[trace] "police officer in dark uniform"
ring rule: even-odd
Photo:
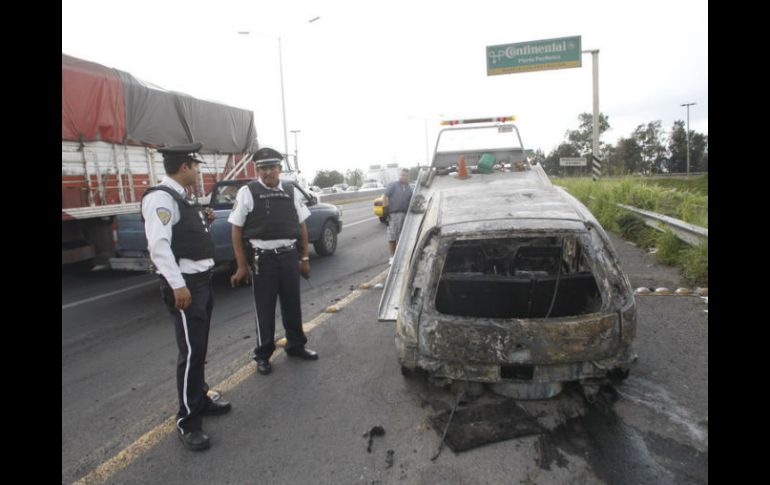
[[[211,280],[211,269],[214,265],[214,244],[209,231],[209,224],[214,215],[210,208],[204,211],[196,202],[185,199],[185,187],[196,184],[201,160],[195,158],[195,153],[202,148],[201,142],[157,150],[163,154],[166,175],[160,184],[148,189],[143,196],[141,206],[150,257],[160,277],[162,298],[171,315],[175,330],[178,349],[177,382],[179,405],[177,425],[181,440],[187,448],[200,451],[209,447],[209,438],[202,430],[202,416],[228,413],[231,408],[231,404],[221,399],[212,400],[207,394],[204,368],[213,303]]]
[[[233,286],[251,277],[256,311],[257,346],[254,352],[258,373],[266,375],[273,371],[269,360],[276,348],[274,341],[276,299],[280,298],[283,323],[287,341],[285,349],[288,356],[309,360],[319,359],[317,353],[305,347],[307,340],[303,330],[300,302],[300,276],[309,277],[310,271],[308,252],[309,248],[305,220],[310,214],[301,194],[292,183],[280,181],[282,155],[274,149],[265,147],[258,150],[254,158],[258,171],[259,179],[241,188],[236,197],[236,201],[228,220],[232,225],[232,243],[237,262],[237,271],[230,279]],[[297,246],[297,241],[301,241],[300,253]]]

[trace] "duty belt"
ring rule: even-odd
[[[188,273],[182,273],[184,280],[189,283],[193,283],[210,279],[212,276],[212,270],[207,270],[202,272],[196,273],[186,274]]]
[[[280,254],[288,252],[295,249],[295,245],[293,243],[292,245],[271,249],[265,249],[257,248],[256,250],[257,254],[261,255],[268,254]]]

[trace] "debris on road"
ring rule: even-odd
[[[455,452],[466,451],[483,445],[525,436],[544,433],[545,429],[512,399],[506,399],[496,403],[483,404],[467,407],[455,413],[445,412],[428,418],[435,431],[439,432],[442,428],[446,428],[444,440],[451,450]],[[452,418],[454,414],[453,425],[449,428],[448,423]]]
[[[386,462],[386,468],[391,468],[394,462],[394,450],[390,449],[387,451]]]
[[[372,444],[374,436],[385,436],[385,429],[381,426],[374,426],[367,432],[362,436],[370,438],[368,439],[367,453],[371,453]]]
[[[431,461],[435,461],[441,453],[449,428],[451,422],[456,410],[459,405],[464,393],[460,392],[457,397],[456,401],[450,412],[445,424],[444,429],[438,449],[435,455],[431,457]],[[438,431],[438,427],[434,429]]]

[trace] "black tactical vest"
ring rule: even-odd
[[[171,188],[163,185],[157,185],[144,192],[143,197],[156,190],[161,190],[171,195],[177,203],[181,219],[173,226],[171,248],[177,262],[182,258],[189,259],[195,261],[214,258],[214,243],[208,228],[208,221],[197,203],[192,205],[177,192]]]
[[[248,239],[273,240],[278,239],[300,239],[300,226],[299,219],[294,202],[294,185],[287,183],[283,184],[284,191],[266,189],[260,182],[256,181],[248,184],[249,189],[254,201],[254,209],[247,215],[243,230],[243,238]]]

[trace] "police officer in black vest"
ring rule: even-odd
[[[142,199],[142,212],[150,257],[161,279],[161,295],[174,324],[178,349],[177,380],[179,407],[176,424],[182,441],[188,449],[201,450],[209,447],[209,438],[202,430],[202,416],[228,413],[231,408],[231,404],[221,399],[212,400],[207,394],[204,368],[213,303],[211,280],[211,269],[214,265],[214,244],[209,231],[209,222],[214,218],[211,209],[204,210],[196,203],[185,198],[185,187],[196,184],[201,160],[195,158],[195,153],[202,148],[201,142],[157,150],[163,154],[166,175],[160,184],[147,190]]]
[[[285,349],[288,356],[309,360],[319,359],[317,353],[305,347],[307,339],[303,331],[300,301],[300,274],[306,278],[310,275],[308,237],[304,221],[311,214],[302,199],[301,193],[290,183],[280,181],[282,155],[274,149],[265,147],[258,150],[254,158],[258,169],[259,179],[241,188],[236,197],[236,201],[228,220],[232,225],[232,243],[237,262],[237,271],[231,278],[232,287],[251,277],[256,310],[257,347],[254,352],[258,373],[266,375],[273,371],[269,360],[276,348],[274,341],[276,299],[280,298],[283,323],[287,341]],[[301,248],[298,252],[297,241],[301,241]]]

